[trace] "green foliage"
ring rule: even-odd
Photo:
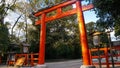
[[[8,30],[7,25],[4,24],[0,24],[0,51],[3,53],[7,51],[8,46],[10,42],[9,38],[9,34]]]
[[[78,25],[79,24],[73,22],[76,22],[76,16],[70,16],[72,17],[68,17],[57,20],[47,23],[47,27],[46,32],[47,32],[46,39],[46,59],[51,59],[66,58],[80,58],[81,56],[81,52],[79,40],[79,32],[77,24]],[[33,53],[39,52],[39,33],[40,35],[39,31],[40,27],[31,26],[31,29],[29,25],[28,32],[28,40],[31,46],[30,47],[30,52],[34,52]]]
[[[114,29],[115,27],[115,36],[120,36],[120,25],[119,20],[115,25]]]
[[[65,42],[60,42],[62,41],[59,42],[58,40],[58,44],[54,46],[58,46],[57,49],[57,56],[60,58],[72,58],[74,54],[73,53],[73,46],[71,45],[65,44]]]
[[[3,54],[4,53],[9,52],[7,51],[11,41],[9,37],[10,37],[9,32],[9,30],[7,26],[11,23],[5,22],[4,21],[5,17],[7,16],[9,12],[7,11],[14,11],[15,5],[16,0],[12,0],[10,3],[9,0],[1,0],[0,3],[0,52],[1,50]]]
[[[104,28],[115,28],[115,35],[118,36],[120,35],[119,33],[120,29],[119,27],[118,29],[118,25],[120,25],[119,21],[120,23],[120,9],[118,8],[120,8],[119,4],[120,4],[119,0],[93,0],[93,2],[95,9],[93,10],[95,10],[98,17],[99,17],[101,18],[97,21],[102,24],[103,27],[104,25]]]
[[[39,40],[40,36],[39,38],[40,30],[39,31],[40,27],[35,26],[37,27],[33,26],[31,26],[31,28],[28,28],[28,43],[31,45],[29,49],[30,49],[30,52],[37,53],[39,52]]]
[[[80,46],[79,39],[79,35],[77,23],[74,23],[76,19],[75,20],[76,16],[70,16],[72,17],[68,17],[53,21],[47,24],[47,33],[46,37],[47,35],[46,46],[46,58],[50,59],[55,58],[80,58],[81,56]]]

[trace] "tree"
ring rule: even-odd
[[[8,29],[6,24],[1,25],[0,23],[0,50],[2,53],[2,54],[6,52],[9,44],[10,42],[9,38],[9,34]]]
[[[15,0],[10,1],[12,2],[4,0],[0,0],[0,48],[2,49],[0,49],[2,52],[3,53],[7,52],[8,46],[10,43],[9,35],[10,37],[9,33],[8,28],[7,26],[8,22],[4,22],[4,18],[8,15],[8,11],[13,11],[14,9],[15,4],[14,6],[15,2],[17,1]]]
[[[0,20],[1,24],[0,22],[1,25],[4,24],[4,19],[8,13],[8,10],[14,10],[16,0],[14,0],[10,3],[8,3],[9,1],[8,2],[5,0],[1,0],[0,3]]]
[[[108,29],[109,28],[114,28],[115,32],[115,35],[116,37],[120,35],[120,27],[119,29],[120,22],[119,24],[120,20],[120,12],[119,14],[120,10],[120,8],[119,10],[120,6],[117,6],[120,4],[119,0],[103,0],[105,1],[99,0],[95,0],[91,1],[93,2],[95,8],[93,9],[96,11],[97,17],[99,17],[100,18],[98,22],[104,25],[101,26],[105,26],[103,27]]]

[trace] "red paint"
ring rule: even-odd
[[[100,57],[103,58],[105,58],[106,62],[103,62],[100,64],[105,65],[106,65],[106,68],[110,68],[110,65],[113,63],[108,61],[111,61],[109,60],[110,56],[108,51],[111,49],[107,47],[104,48],[100,48],[99,50],[103,52],[103,53]],[[120,45],[116,45],[118,46],[113,46],[112,49],[115,50],[120,51]],[[89,53],[95,52],[99,51],[98,50],[98,48],[94,48],[90,50],[91,52]],[[98,57],[100,56],[93,56],[91,55],[92,60],[93,59],[95,59],[100,58]],[[120,57],[120,56],[119,52],[118,54],[113,55],[113,57]],[[120,65],[120,62],[118,61],[113,64],[117,65]],[[98,65],[100,63],[95,62],[91,62],[95,65]]]
[[[76,2],[77,12],[78,22],[79,26],[80,36],[81,42],[80,40],[82,49],[83,63],[85,65],[90,65],[90,57],[88,45],[87,37],[86,30],[85,26],[84,19],[82,11],[82,7],[79,6],[81,6],[81,2],[79,1]]]
[[[33,53],[30,54],[31,58],[31,66],[34,66],[34,57]]]
[[[68,16],[78,13],[76,12],[76,8],[73,9],[65,12],[62,12],[63,5],[62,7],[61,3],[60,5],[56,5],[56,6],[45,10],[40,12],[36,13],[35,14],[36,17],[40,16],[43,12],[46,13],[50,13],[48,12],[55,11],[56,9],[57,14],[53,16],[47,17],[46,15],[45,21],[46,23],[50,21],[62,18]],[[86,11],[92,9],[94,7],[92,6],[94,5],[90,4],[86,6],[82,6],[82,11]],[[41,19],[35,22],[37,23],[34,24],[38,25],[42,23],[40,21]],[[66,4],[68,5],[72,3],[73,5],[74,1],[70,2]],[[65,3],[62,4],[66,6],[63,7],[67,6],[65,4],[67,3],[63,4]],[[56,8],[57,7],[59,8]]]
[[[38,64],[44,64],[45,62],[45,45],[46,33],[46,27],[45,18],[46,14],[42,14],[41,23],[40,38],[40,45],[39,50],[40,48],[39,53],[39,54],[38,61],[39,59]]]

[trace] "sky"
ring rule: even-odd
[[[99,18],[96,17],[95,11],[91,10],[87,10],[89,11],[85,11],[83,12],[85,23],[88,23],[92,21],[92,22],[96,22]],[[85,5],[89,3],[85,1],[84,1],[80,2],[83,4],[81,5]]]
[[[84,16],[85,23],[94,22],[95,22],[100,18],[96,18],[96,15],[94,11],[91,10],[83,12]]]

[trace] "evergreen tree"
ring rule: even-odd
[[[119,24],[120,20],[120,12],[119,14],[120,10],[119,8],[120,8],[119,4],[120,4],[119,0],[92,0],[92,1],[94,5],[94,10],[96,11],[97,17],[101,18],[98,20],[98,23],[100,23],[102,27],[103,25],[105,29],[106,28],[108,28],[106,29],[111,28],[115,30],[115,36],[118,37],[120,36],[120,27],[119,29],[120,22]]]

